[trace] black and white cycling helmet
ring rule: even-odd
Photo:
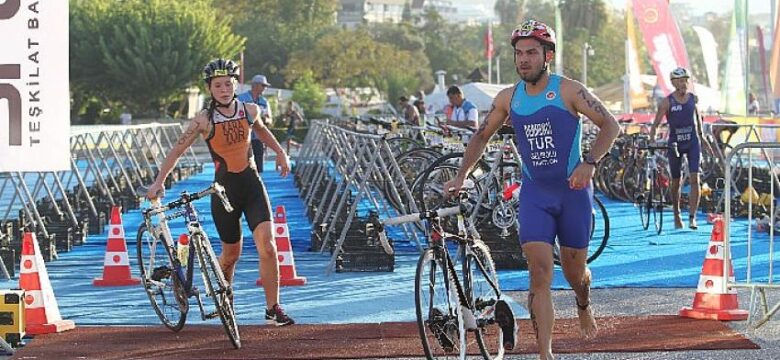
[[[679,67],[675,69],[670,73],[670,79],[689,78],[690,78],[690,76],[688,70],[682,67]]]
[[[208,83],[212,78],[222,76],[230,76],[238,80],[239,79],[240,69],[238,65],[231,60],[224,59],[220,58],[212,61],[205,66],[203,70],[204,80]]]

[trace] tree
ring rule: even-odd
[[[414,92],[419,88],[423,78],[431,76],[429,68],[420,66],[422,62],[414,56],[412,52],[403,50],[393,45],[377,41],[365,27],[352,30],[339,29],[322,37],[312,48],[298,51],[292,54],[291,60],[285,70],[285,76],[290,79],[300,79],[310,71],[315,81],[331,88],[345,88],[368,87],[374,88],[391,98]]]
[[[603,0],[560,0],[561,14],[565,29],[586,29],[590,35],[601,34],[604,26],[604,20],[608,15],[606,5]]]
[[[291,59],[291,54],[299,50],[312,48],[318,39],[335,28],[334,17],[339,4],[337,0],[235,0],[230,4],[243,12],[235,28],[237,33],[247,37],[244,69],[247,74],[263,73],[268,76],[271,83],[279,86],[290,85],[296,79],[286,78],[284,71]]]
[[[293,87],[293,93],[292,100],[299,103],[309,118],[319,113],[326,100],[326,94],[322,88],[314,79],[314,77],[311,71],[307,71],[296,81]]]
[[[444,70],[454,82],[459,83],[466,79],[467,75],[479,66],[486,67],[483,51],[484,27],[472,26],[454,25],[446,22],[439,13],[429,8],[424,15],[424,25],[420,29],[425,45],[425,55],[429,59],[433,71]]]
[[[119,2],[107,0],[78,0],[71,3],[70,54],[70,69],[75,89],[123,102],[136,114],[164,108],[175,98],[181,97],[184,88],[198,82],[202,68],[210,60],[217,57],[235,57],[243,46],[244,39],[232,33],[229,20],[222,11],[212,6],[209,0],[172,1],[158,0],[128,0]]]
[[[494,5],[494,11],[496,15],[498,15],[501,24],[513,26],[522,22],[524,13],[525,4],[525,0],[497,0]]]

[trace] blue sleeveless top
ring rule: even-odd
[[[698,136],[696,131],[695,116],[695,97],[692,93],[688,95],[688,101],[681,103],[675,98],[673,94],[669,94],[668,98],[670,106],[667,116],[667,122],[669,126],[669,141],[678,143],[678,149],[685,150],[690,148],[691,144],[698,144]]]
[[[524,182],[531,182],[542,185],[567,185],[567,179],[581,160],[581,120],[569,112],[562,100],[560,90],[561,77],[551,73],[547,86],[540,94],[533,96],[527,94],[524,81],[517,82],[511,102],[510,118],[516,133],[516,141],[523,163]]]

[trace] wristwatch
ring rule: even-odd
[[[585,163],[590,165],[597,166],[598,162],[598,160],[594,159],[592,155],[593,154],[588,153],[585,157],[584,161]]]

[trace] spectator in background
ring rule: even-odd
[[[420,125],[420,113],[417,108],[409,103],[409,99],[405,96],[401,96],[399,99],[399,105],[402,116],[406,124],[416,125]]]
[[[473,103],[465,99],[461,90],[458,86],[451,86],[447,91],[447,96],[451,106],[449,109],[445,108],[445,112],[447,115],[447,125],[467,129],[473,130],[477,129],[479,121],[478,118],[478,107]]]
[[[122,125],[131,125],[132,121],[132,116],[126,108],[125,107],[119,117],[121,126]]]
[[[414,101],[413,105],[418,111],[420,115],[420,126],[424,126],[426,122],[426,117],[427,113],[426,108],[424,101],[425,100],[419,99],[415,101]]]
[[[262,94],[270,84],[265,76],[257,74],[251,79],[251,89],[244,93],[238,95],[238,99],[243,102],[256,104],[260,107],[260,111],[259,117],[266,127],[271,126],[272,117],[270,107],[267,100]],[[264,144],[252,131],[251,139],[252,149],[256,166],[259,173],[263,173]]]
[[[288,104],[288,108],[284,115],[288,122],[287,137],[285,141],[287,144],[287,151],[289,155],[291,145],[293,146],[300,147],[300,144],[293,140],[295,129],[297,124],[302,123],[304,119],[303,115],[296,108],[294,103],[291,99]]]
[[[748,102],[748,113],[752,115],[756,115],[759,113],[760,109],[760,105],[758,100],[754,94],[753,93],[749,93]]]

